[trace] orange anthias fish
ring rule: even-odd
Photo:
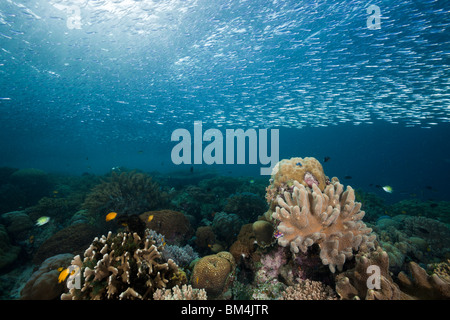
[[[105,219],[107,222],[112,220],[116,218],[117,214],[116,212],[111,212],[106,215],[106,219]]]
[[[147,222],[149,222],[153,220],[154,216],[155,215],[150,215],[147,220]]]
[[[67,269],[62,270],[60,274],[59,273],[58,282],[60,283],[64,281],[65,281],[65,280],[69,274],[69,268],[65,268]],[[59,268],[58,271],[61,271],[59,270],[63,268]]]

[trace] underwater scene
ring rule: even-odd
[[[0,300],[212,300],[217,301],[261,300],[450,300],[450,37],[450,2],[439,0],[377,0],[359,1],[327,0],[1,0],[0,5]],[[195,315],[205,310],[192,308],[180,311]],[[264,314],[265,308],[251,311]]]

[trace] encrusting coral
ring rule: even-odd
[[[150,237],[141,238],[135,233],[121,232],[113,236],[110,231],[107,236],[102,236],[100,239],[96,238],[84,253],[84,261],[78,254],[71,262],[72,266],[82,274],[84,282],[81,288],[74,287],[60,297],[64,300],[79,299],[97,300],[102,299],[151,299],[157,289],[171,288],[177,285],[184,285],[187,281],[186,276],[171,259],[164,261],[158,248],[154,245],[155,241]],[[68,279],[73,282],[77,280]]]
[[[332,181],[322,192],[314,182],[312,188],[304,186],[297,181],[293,181],[293,192],[286,191],[277,197],[278,206],[271,216],[280,222],[277,228],[280,233],[278,240],[279,245],[285,246],[290,245],[292,253],[305,252],[316,242],[320,248],[320,257],[323,264],[329,266],[330,271],[334,273],[336,268],[341,271],[345,261],[353,256],[353,250],[357,250],[362,246],[373,248],[376,235],[361,220],[365,214],[361,209],[361,203],[355,202],[355,192],[349,185],[344,193],[344,186],[334,177]]]

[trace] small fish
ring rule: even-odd
[[[406,214],[408,213],[404,210],[402,210],[401,212],[402,214]]]
[[[36,224],[37,226],[41,226],[44,225],[49,222],[50,218],[50,217],[47,216],[43,216],[38,219],[37,218]]]
[[[199,281],[199,277],[196,278],[196,282],[198,285]]]
[[[138,154],[142,154],[143,152],[143,150],[139,150],[138,153]]]
[[[324,157],[324,162],[328,162],[331,158],[329,156],[325,156],[327,157]]]
[[[249,181],[250,184],[252,184],[256,181],[252,179],[252,180]]]
[[[117,213],[115,212],[111,212],[107,214],[105,219],[106,221],[107,222],[112,220],[116,218],[117,217]]]
[[[67,269],[62,270],[59,275],[58,280],[59,284],[60,283],[66,280],[66,279],[69,275],[69,268],[65,268]],[[63,268],[59,268],[58,271],[61,269]]]
[[[387,185],[385,186],[382,187],[382,188],[385,192],[390,193],[394,192],[393,191],[393,188],[391,186]]]
[[[54,190],[53,193],[54,194],[58,194],[60,192],[58,190]]]
[[[151,222],[153,220],[154,216],[155,215],[150,215],[147,220],[147,222]]]
[[[353,179],[351,178],[353,177],[348,175],[343,178],[345,179]]]
[[[277,229],[274,233],[274,237],[277,239],[285,235],[278,230]]]

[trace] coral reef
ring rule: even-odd
[[[234,279],[235,265],[235,261],[233,257],[229,252],[224,251],[213,255],[206,256],[198,260],[194,267],[191,279],[192,287],[198,289],[203,289],[207,292],[208,298],[215,299],[219,298],[224,299],[226,291],[231,285]]]
[[[207,292],[203,289],[195,289],[190,285],[185,284],[181,288],[177,285],[171,289],[157,289],[153,295],[153,300],[207,300]]]
[[[242,219],[238,215],[234,214],[229,214],[224,212],[220,212],[215,214],[214,219],[212,223],[212,228],[217,240],[221,241],[224,246],[229,247],[233,243],[237,236],[243,224]]]
[[[142,238],[135,233],[120,232],[114,236],[110,231],[107,236],[96,238],[84,253],[84,260],[79,255],[75,256],[71,263],[74,268],[79,268],[84,280],[81,289],[71,288],[69,293],[62,294],[61,298],[66,300],[75,299],[87,299],[91,300],[108,299],[151,299],[156,290],[165,288],[169,289],[177,285],[184,285],[187,281],[186,276],[171,259],[164,261],[158,248],[154,245],[155,241],[149,236]]]
[[[447,260],[447,261],[434,264],[431,264],[427,266],[427,270],[433,274],[435,274],[441,279],[446,282],[450,283],[450,259]]]
[[[349,185],[344,193],[343,185],[334,177],[332,183],[325,188],[323,194],[316,184],[312,184],[312,190],[296,181],[292,182],[294,186],[292,193],[286,191],[277,198],[278,205],[272,217],[280,222],[277,228],[282,235],[278,238],[278,243],[283,246],[289,245],[294,254],[300,251],[304,252],[315,243],[319,244],[322,263],[329,266],[330,271],[334,273],[336,268],[341,271],[345,261],[353,256],[353,250],[358,250],[362,245],[372,248],[376,235],[371,233],[372,230],[361,221],[365,212],[360,210],[361,204],[355,201],[354,191]]]
[[[412,216],[403,214],[388,218],[379,219],[373,229],[378,235],[380,243],[383,248],[388,254],[390,258],[390,268],[397,273],[404,267],[404,263],[410,261],[414,261],[426,264],[442,261],[450,256],[450,230],[447,225],[437,220],[424,217]]]
[[[432,201],[421,201],[417,199],[405,199],[391,205],[387,209],[391,216],[405,214],[409,216],[421,216],[438,220],[444,223],[450,224],[450,201],[440,201],[436,202]]]
[[[411,298],[403,293],[391,277],[389,271],[389,258],[386,252],[381,249],[381,247],[377,247],[375,251],[367,251],[363,250],[358,253],[355,258],[355,267],[336,276],[336,291],[341,298],[345,300],[359,299],[370,300],[406,300]],[[372,289],[368,287],[368,281],[373,272],[368,272],[369,265],[378,267],[379,273],[379,288],[374,287]]]
[[[331,287],[327,286],[322,283],[318,281],[313,281],[308,279],[306,280],[299,280],[295,285],[287,287],[280,298],[280,300],[338,300],[337,296]]]
[[[199,258],[198,254],[190,245],[186,245],[181,247],[176,245],[168,245],[166,244],[164,235],[160,234],[153,230],[149,229],[148,228],[147,233],[155,242],[155,244],[161,251],[163,259],[166,260],[172,259],[178,266],[183,267],[187,267],[194,260]]]
[[[74,256],[68,253],[64,253],[47,258],[40,266],[38,270],[33,273],[30,278],[21,291],[21,300],[53,300],[58,299],[65,289],[65,284],[58,281],[59,273],[58,268],[68,265]]]
[[[195,236],[195,244],[199,250],[203,252],[208,251],[210,247],[216,243],[216,238],[213,230],[211,226],[201,226],[197,228]]]
[[[253,233],[255,234],[256,243],[260,246],[265,247],[270,245],[274,243],[275,238],[273,236],[274,229],[273,224],[269,222],[264,220],[258,220],[253,223],[252,226]]]
[[[158,211],[149,211],[141,214],[140,216],[141,220],[145,222],[147,228],[155,231],[165,236],[166,242],[170,244],[181,245],[185,244],[193,235],[194,231],[191,226],[188,218],[182,213],[177,211],[169,210],[162,210]],[[149,216],[153,216],[149,222]]]
[[[408,264],[410,277],[403,271],[398,274],[397,281],[401,289],[415,299],[426,300],[450,300],[450,282],[443,279],[436,273],[430,275],[415,262],[411,262]]]
[[[95,186],[87,196],[83,204],[83,208],[88,210],[91,214],[103,218],[103,216],[112,211],[116,212],[122,215],[140,214],[147,211],[157,209],[167,201],[167,195],[161,191],[159,185],[151,179],[152,177],[144,173],[134,172],[136,171],[118,173],[113,171],[110,177]]]
[[[5,213],[0,216],[2,221],[5,225],[8,233],[13,240],[18,241],[25,240],[28,236],[29,230],[34,227],[34,223],[27,214],[23,211],[14,211],[12,212]]]
[[[39,264],[49,257],[62,253],[71,253],[75,255],[83,253],[84,249],[89,245],[93,238],[101,234],[99,229],[91,225],[82,223],[70,226],[57,232],[41,244],[34,256],[32,261],[36,264]]]
[[[242,226],[236,241],[232,245],[229,250],[229,251],[233,256],[237,264],[245,263],[252,267],[253,262],[256,262],[260,260],[260,255],[257,254],[256,249],[256,237],[253,231],[253,224],[247,224]]]
[[[273,181],[270,187],[277,189],[284,185],[286,185],[295,180],[307,187],[311,188],[314,183],[322,191],[324,190],[327,183],[327,179],[322,166],[318,160],[312,157],[306,157],[304,158],[297,157],[289,159],[284,159],[278,162],[274,168],[272,176]]]
[[[267,210],[267,204],[264,199],[256,194],[248,192],[239,193],[233,194],[227,198],[226,203],[223,210],[228,213],[237,214],[244,222],[248,222],[256,220],[258,216],[263,213]]]
[[[11,244],[6,228],[2,225],[0,223],[0,270],[2,270],[8,267],[13,263],[16,261],[21,250],[21,248],[17,246]]]

